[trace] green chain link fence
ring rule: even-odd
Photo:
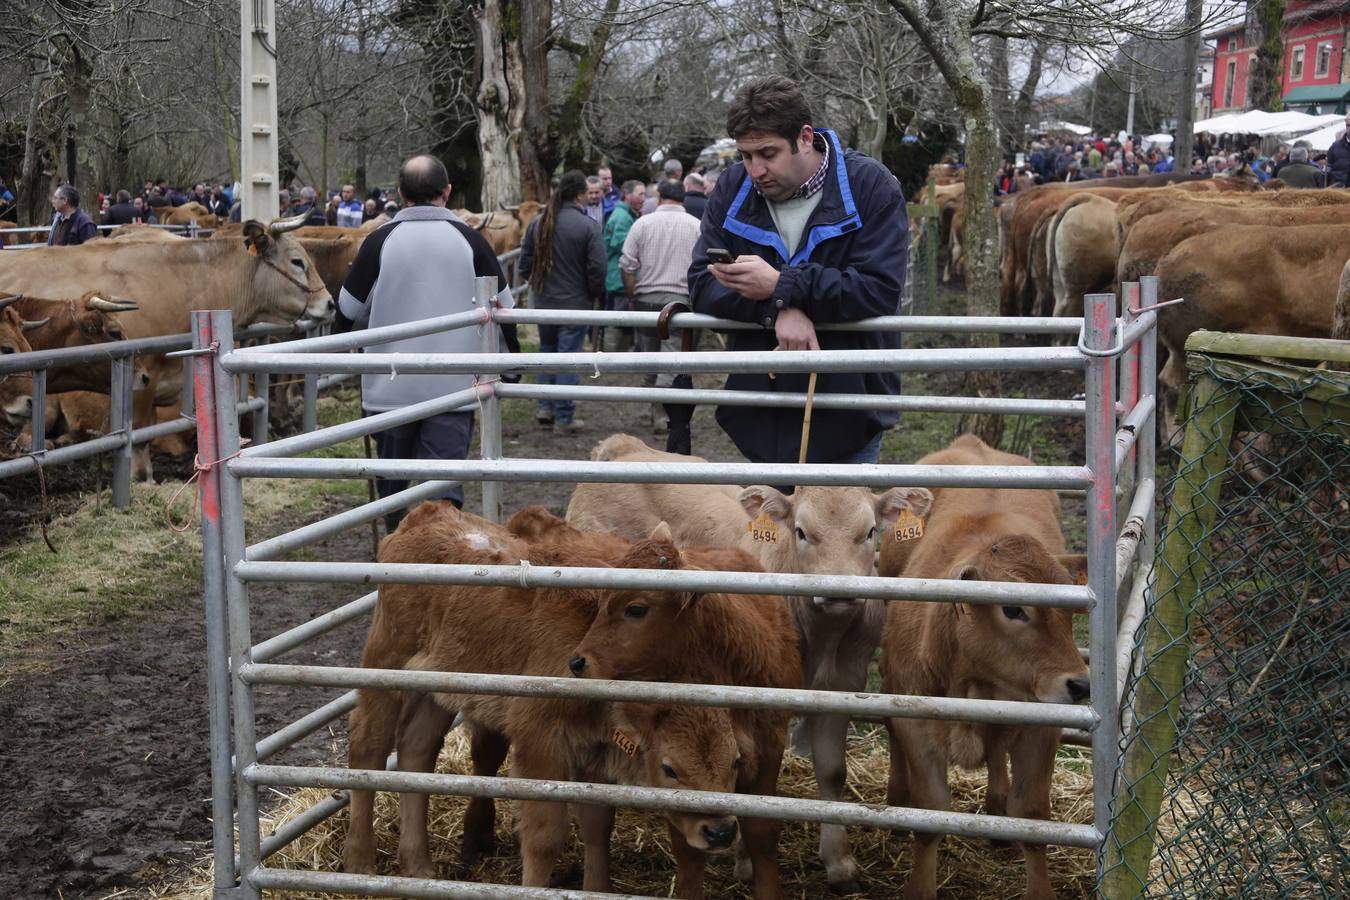
[[[1314,360],[1350,363],[1350,346],[1344,342],[1199,333],[1187,343],[1188,390],[1181,459],[1165,495],[1167,519],[1155,570],[1155,583],[1124,703],[1123,755],[1100,893],[1111,900],[1138,897],[1344,897],[1350,894],[1350,790],[1350,674],[1350,375],[1288,362]]]

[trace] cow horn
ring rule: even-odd
[[[131,311],[139,309],[135,301],[124,298],[116,298],[106,299],[95,296],[88,299],[86,305],[90,309],[113,313],[116,312]]]
[[[42,327],[51,321],[51,316],[40,320],[22,320],[22,330],[27,331],[34,330]]]
[[[0,298],[0,309],[3,309],[20,301],[26,296],[22,293],[18,293],[4,298]]]
[[[287,232],[293,231],[303,226],[305,221],[309,213],[304,213],[287,219],[279,219],[271,222],[267,229],[272,236],[278,236]]]
[[[500,209],[514,213],[519,212],[520,208],[520,204],[510,205],[503,204]]]

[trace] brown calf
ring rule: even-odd
[[[581,484],[575,491],[568,506],[568,519],[583,529],[612,531],[631,540],[646,534],[660,521],[668,522],[678,545],[711,545],[744,550],[766,570],[779,573],[874,576],[876,539],[894,523],[903,509],[919,517],[926,515],[933,495],[925,489],[896,487],[877,495],[858,487],[802,487],[789,496],[765,485],[746,487],[658,484]],[[787,599],[800,636],[805,687],[818,690],[859,691],[865,689],[868,667],[880,640],[886,610],[882,600],[794,596]],[[841,800],[846,776],[845,756],[848,721],[846,716],[808,715],[796,735],[799,752],[810,752],[821,799]],[[821,825],[819,850],[831,888],[844,893],[859,891],[857,863],[852,857],[844,825]],[[635,437],[616,433],[600,443],[591,454],[595,460],[658,461],[674,456],[651,448]],[[677,461],[702,461],[695,457],[675,456]]]
[[[0,374],[0,409],[7,424],[15,425],[28,420],[32,417],[32,378],[29,372]],[[0,308],[0,354],[8,355],[31,352],[31,348],[25,334],[28,325],[11,305]]]
[[[1071,610],[1039,607],[909,602],[893,602],[888,607],[882,657],[883,688],[887,693],[1076,704],[1088,698],[1088,673],[1073,640]],[[897,544],[893,539],[883,545],[881,573],[888,576],[1068,584],[1085,565],[1084,557],[1065,555],[1056,494],[1040,490],[938,489],[921,538]],[[968,768],[988,765],[989,785],[986,806],[988,813],[1043,819],[1050,815],[1049,790],[1060,729],[1044,727],[1003,726],[915,719],[888,719],[891,759],[888,803],[940,810],[951,808],[946,768],[952,763]],[[923,457],[921,465],[1030,465],[1025,458],[993,450],[973,435],[962,435],[947,449]],[[914,866],[906,888],[906,898],[921,900],[936,897],[936,864],[940,835],[916,832]],[[1027,867],[1026,898],[1052,898],[1043,845],[1022,845]]]
[[[352,717],[348,764],[355,768],[380,768],[395,743],[402,771],[430,771],[456,713],[462,713],[470,730],[473,773],[495,775],[513,741],[517,747],[516,770],[524,776],[627,781],[655,786],[669,783],[669,768],[687,789],[726,790],[734,786],[741,752],[728,715],[709,710],[642,711],[626,705],[497,697],[407,694],[403,700],[388,692],[361,690]],[[362,663],[371,667],[510,674],[560,675],[594,616],[599,591],[388,585],[383,586]],[[458,511],[448,503],[421,504],[380,547],[382,562],[512,564],[527,556],[536,563],[601,566],[607,563],[554,549],[535,548],[496,525]],[[527,884],[552,868],[557,804],[539,803],[522,805],[521,838]],[[400,866],[406,876],[434,875],[427,847],[425,794],[401,796]],[[374,863],[370,792],[354,792],[344,859],[348,871],[372,871]],[[727,817],[680,815],[671,816],[672,829],[699,849],[723,849],[735,838],[735,823]],[[465,815],[463,853],[468,865],[493,845],[495,807],[491,799],[474,798]],[[579,811],[588,849],[586,890],[606,890],[609,880],[600,829],[612,814],[590,808]],[[622,752],[612,743],[617,730],[633,754]],[[636,567],[653,555],[619,562]],[[687,896],[701,896],[701,886],[688,888]]]

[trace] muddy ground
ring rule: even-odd
[[[14,659],[0,662],[0,859],[0,898],[141,896],[169,870],[204,856],[211,835],[203,624],[200,592],[190,591],[161,601],[151,613],[104,623],[75,623],[46,643],[25,645]],[[504,434],[508,457],[584,458],[597,439],[625,429],[659,445],[638,406],[582,406],[586,427],[577,435],[558,437],[535,424],[530,406],[517,401],[508,406]],[[259,585],[251,591],[254,638],[259,640],[361,595],[359,588],[315,585]],[[32,527],[37,491],[34,477],[0,482],[0,548],[17,540],[41,540]],[[289,689],[260,692],[258,734],[263,736],[328,699],[332,693]],[[358,663],[365,622],[337,630],[284,659],[301,664],[353,665]],[[344,752],[344,724],[337,723],[274,761],[298,764],[339,759]],[[95,485],[94,468],[52,470],[47,481],[51,507],[58,514]],[[305,559],[359,560],[371,558],[371,531],[363,527],[308,549]],[[572,485],[507,485],[507,511],[540,502],[561,513]],[[1055,423],[1026,439],[1081,463],[1081,427]],[[695,418],[695,451],[714,459],[738,459],[705,408]],[[1019,395],[1065,397],[1080,389],[1071,375],[1021,376],[1010,387]],[[931,429],[930,450],[945,443],[953,429],[951,416],[936,425],[914,416],[900,430]],[[185,461],[158,461],[160,476],[180,480],[190,470]],[[956,393],[956,375],[930,380],[923,392]],[[889,440],[883,461],[913,462],[908,450]],[[299,526],[301,517],[275,523],[269,532]],[[477,487],[470,491],[469,508],[477,510]],[[264,535],[250,529],[250,543]],[[943,338],[915,343],[954,343]]]

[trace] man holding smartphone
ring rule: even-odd
[[[737,94],[728,112],[728,129],[743,159],[722,173],[708,201],[688,278],[691,305],[696,312],[759,324],[763,330],[733,332],[731,350],[898,349],[899,333],[816,331],[815,323],[836,323],[897,314],[905,279],[909,235],[905,202],[898,180],[879,162],[842,146],[834,132],[812,127],[810,110],[797,84],[779,75],[748,82]],[[883,432],[899,420],[891,410],[814,410],[807,461],[826,463],[876,463]],[[796,463],[800,449],[802,416],[801,408],[723,407],[717,410],[717,420],[749,461]],[[900,382],[896,372],[819,374],[817,393],[899,394]],[[728,389],[805,394],[806,374],[732,374],[727,382]]]

